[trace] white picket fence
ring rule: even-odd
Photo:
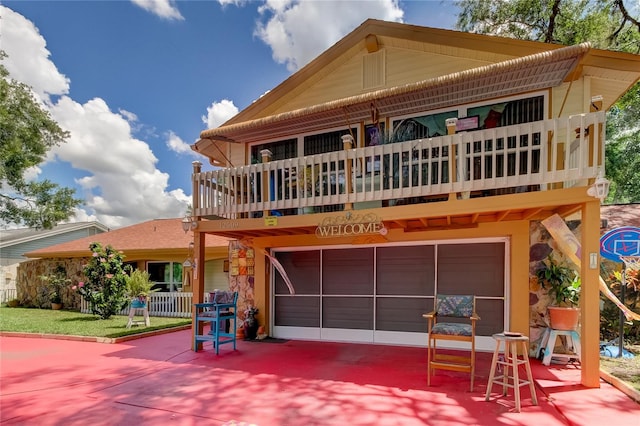
[[[190,292],[152,292],[149,297],[149,315],[157,317],[169,317],[190,318],[192,315],[192,300],[193,294]],[[82,313],[91,313],[88,303],[83,298],[80,309]],[[130,309],[128,305],[126,308],[119,312],[120,315],[128,315]]]
[[[0,303],[5,303],[9,301],[10,300],[17,298],[17,291],[14,287],[13,289],[4,289],[0,290]]]

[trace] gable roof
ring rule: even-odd
[[[591,49],[587,43],[568,47],[559,45],[431,28],[370,19],[271,91],[250,105],[220,127],[203,131],[192,149],[215,160],[225,143],[234,142],[246,143],[325,128],[345,126],[345,116],[353,123],[368,119],[371,114],[371,104],[375,103],[381,116],[390,116],[401,109],[403,114],[465,103],[482,98],[498,97],[555,86],[581,75],[589,75],[595,78],[614,79],[618,82],[602,95],[605,109],[614,103],[621,94],[637,81],[640,74],[640,57],[632,54]],[[317,80],[349,58],[365,50],[367,40],[372,35],[385,45],[424,52],[436,52],[453,57],[477,59],[490,65],[467,69],[440,77],[405,85],[376,90],[291,111],[273,113],[285,105],[292,95]]]
[[[110,229],[99,222],[93,221],[91,222],[80,222],[65,224],[60,224],[55,226],[51,229],[21,228],[0,231],[0,248],[5,248],[16,245],[51,237],[58,235],[86,229],[95,228],[97,232],[106,232]]]
[[[97,235],[83,238],[25,253],[24,256],[31,258],[46,258],[87,257],[91,255],[89,248],[91,242],[100,242],[103,246],[110,245],[115,249],[123,252],[128,260],[134,260],[152,256],[173,254],[182,256],[187,255],[189,244],[194,239],[191,232],[185,233],[182,228],[182,218],[173,218],[171,219],[157,219],[114,230]],[[229,239],[212,235],[207,235],[205,241],[207,254],[216,254],[227,256]]]

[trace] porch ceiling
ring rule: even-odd
[[[280,114],[233,124],[203,131],[200,138],[191,149],[211,157],[220,156],[213,141],[245,143],[286,136],[294,134],[353,124],[370,119],[372,106],[382,117],[413,113],[472,102],[484,99],[549,88],[561,84],[576,66],[580,59],[590,48],[588,44],[582,44],[548,51],[405,85],[382,89]]]
[[[576,188],[568,190],[552,191],[569,195],[570,204],[559,195],[544,201],[539,201],[547,194],[539,193],[514,194],[491,197],[496,207],[477,207],[490,205],[484,198],[398,206],[371,210],[357,210],[351,212],[375,212],[389,231],[417,232],[474,228],[481,224],[528,220],[541,220],[555,214],[566,217],[580,211],[585,201],[594,201],[591,197],[587,196],[585,188]],[[315,234],[317,226],[326,218],[344,214],[344,211],[306,215],[277,217],[278,226],[265,226],[264,219],[236,219],[237,226],[220,229],[216,224],[217,220],[200,222],[199,231],[238,240],[255,238],[309,235]],[[363,243],[385,242],[385,238],[381,236],[364,235],[359,237],[359,241]],[[577,194],[582,201],[570,195]]]

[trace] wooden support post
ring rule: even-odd
[[[581,228],[581,266],[580,270],[581,284],[580,304],[581,310],[581,331],[580,335],[581,357],[581,384],[587,387],[595,388],[600,386],[599,373],[599,330],[600,320],[599,301],[600,247],[599,243],[600,211],[600,200],[595,199],[584,204],[582,209]],[[595,264],[590,260],[593,253],[599,259]]]
[[[196,351],[202,348],[202,342],[195,343],[195,336],[203,334],[202,323],[198,324],[195,322],[196,314],[195,304],[204,302],[204,286],[205,242],[206,234],[194,230],[194,244],[193,279],[192,284],[193,288],[192,307],[192,317],[194,320],[192,327],[192,342],[194,342],[193,350]]]

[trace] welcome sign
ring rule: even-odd
[[[325,218],[317,227],[315,233],[318,238],[327,238],[376,234],[386,235],[387,231],[383,223],[377,215],[370,213],[361,215],[350,212],[346,212],[344,216],[330,217]]]

